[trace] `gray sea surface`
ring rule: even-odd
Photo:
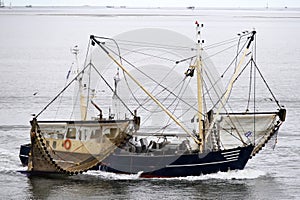
[[[300,10],[279,9],[275,10],[255,9],[248,10],[228,9],[209,10],[163,9],[114,9],[87,7],[79,8],[50,8],[0,8],[0,144],[0,199],[273,199],[300,199],[300,137],[299,133],[300,127],[299,119],[300,109]],[[69,49],[78,44],[81,50],[79,57],[83,60],[90,34],[110,37],[126,31],[141,28],[164,28],[179,32],[193,39],[195,34],[194,23],[197,20],[205,25],[203,36],[205,43],[213,43],[230,38],[242,31],[255,29],[257,33],[257,60],[265,77],[277,98],[287,109],[287,119],[280,131],[276,148],[272,148],[274,143],[269,145],[261,152],[247,163],[245,170],[192,177],[188,177],[165,179],[142,179],[135,175],[119,175],[100,172],[89,172],[77,176],[65,177],[29,177],[19,172],[27,169],[22,167],[18,158],[20,145],[29,142],[29,123],[34,113],[38,113],[64,86],[67,72],[73,59]],[[215,66],[222,64],[222,60],[215,60]]]

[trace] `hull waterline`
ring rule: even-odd
[[[178,156],[176,155],[165,157],[167,156],[149,156],[112,154],[99,165],[99,170],[109,172],[125,174],[136,174],[142,172],[140,177],[175,177],[198,176],[204,174],[216,173],[220,171],[225,172],[231,170],[243,170],[249,159],[254,146],[251,145],[246,147],[240,147],[228,150],[212,152],[202,155],[197,153]],[[171,164],[171,160],[175,160]]]
[[[175,177],[198,176],[204,174],[216,173],[220,171],[225,172],[231,170],[242,170],[247,163],[253,150],[254,146],[250,145],[245,147],[240,147],[232,149],[213,152],[210,152],[206,154],[199,154],[197,153],[191,154],[178,155],[160,156],[139,155],[131,154],[125,155],[113,153],[97,166],[92,169],[97,170],[121,174],[136,174],[140,173],[142,177],[148,178],[157,177]],[[23,165],[26,165],[26,154],[30,149],[30,145],[21,145],[20,158]]]

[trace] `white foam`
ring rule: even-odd
[[[89,171],[85,173],[85,174],[93,176],[104,179],[111,180],[135,180],[140,178],[140,175],[144,172],[140,172],[137,174],[117,174],[108,172],[98,171]]]
[[[225,172],[221,172],[210,174],[198,176],[179,177],[172,178],[170,179],[185,180],[189,181],[206,180],[212,179],[219,180],[238,180],[251,179],[255,179],[266,175],[267,173],[263,171],[251,169],[245,169],[243,170],[237,170]]]
[[[153,180],[184,180],[188,181],[207,180],[211,179],[222,180],[238,180],[251,179],[255,179],[267,175],[267,173],[263,171],[252,169],[245,169],[243,170],[237,170],[225,172],[220,172],[212,174],[203,175],[197,176],[177,177],[171,178],[150,178]],[[95,176],[95,177],[107,180],[129,180],[146,179],[140,177],[143,172],[139,172],[138,174],[133,174],[129,175],[125,174],[118,174],[100,171],[88,171],[86,174],[88,175]]]

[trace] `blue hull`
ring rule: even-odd
[[[29,144],[24,144],[26,145],[21,145],[19,155],[19,157],[23,166],[27,166],[28,165],[28,161],[29,155],[31,149],[31,145]]]
[[[245,166],[249,159],[254,146],[251,145],[246,147],[240,147],[228,150],[214,152],[210,152],[206,154],[189,154],[177,156],[176,155],[170,156],[149,156],[138,154],[125,155],[119,154],[112,154],[100,164],[99,169],[102,171],[117,173],[135,174],[142,171],[141,177],[174,177],[197,176],[204,174],[215,173],[221,171],[225,172],[229,170],[244,169]]]
[[[240,147],[232,149],[200,154],[196,153],[179,155],[159,155],[139,154],[127,153],[129,154],[116,153],[112,154],[96,167],[95,170],[99,170],[109,172],[127,174],[134,174],[142,172],[141,177],[174,177],[197,176],[204,174],[216,173],[220,171],[225,172],[229,170],[242,170],[248,161],[253,150],[254,146],[250,145],[245,147]],[[20,151],[20,158],[23,165],[27,165],[28,161],[28,154],[30,150],[30,145],[22,145]]]

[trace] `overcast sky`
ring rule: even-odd
[[[138,6],[153,7],[185,7],[189,6],[202,7],[266,7],[267,5],[270,7],[300,7],[300,0],[4,0],[5,4],[9,5],[10,3],[14,6],[22,6],[26,5],[39,6],[80,6],[84,5],[97,6],[108,6],[106,5],[115,6],[135,6],[140,7]]]

